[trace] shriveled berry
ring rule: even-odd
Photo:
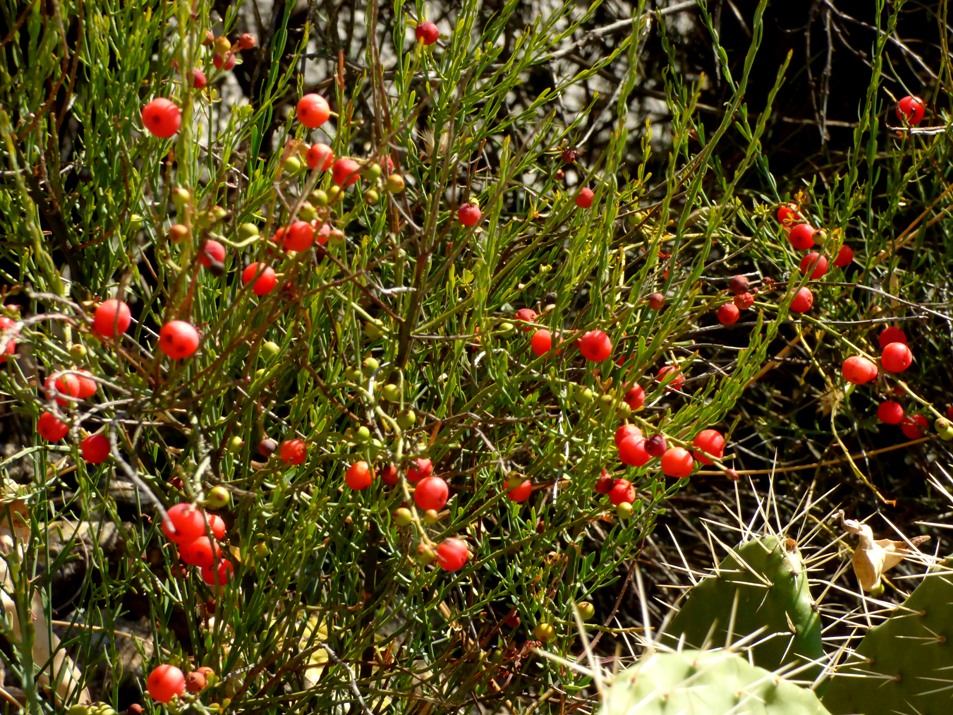
[[[732,294],[737,295],[748,291],[750,284],[749,279],[743,275],[734,275],[729,282],[728,289]]]

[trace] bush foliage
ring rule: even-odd
[[[30,712],[51,712],[84,698],[157,712],[191,703],[194,712],[499,712],[589,712],[595,692],[592,675],[539,656],[537,647],[571,659],[581,651],[576,613],[594,607],[595,651],[608,654],[647,624],[625,595],[648,542],[669,555],[695,552],[695,535],[661,548],[656,525],[725,519],[712,504],[728,493],[746,506],[770,478],[782,509],[806,522],[842,503],[851,512],[884,509],[905,527],[948,510],[943,426],[949,382],[949,143],[945,94],[951,67],[937,36],[917,55],[897,29],[911,24],[910,9],[878,3],[861,19],[827,8],[829,27],[862,27],[867,83],[828,106],[833,65],[815,58],[774,57],[785,19],[761,1],[729,20],[718,3],[639,3],[620,18],[606,5],[464,2],[451,13],[405,3],[349,8],[328,4],[221,7],[208,3],[3,3],[0,74],[0,264],[7,344],[16,346],[0,369],[8,450],[3,462],[8,518],[4,667]],[[227,585],[208,586],[161,532],[164,510],[179,502],[204,504],[226,522],[221,554],[235,566]],[[725,456],[682,480],[664,476],[656,458],[636,469],[620,463],[613,437],[624,421],[687,448],[702,429],[716,428],[728,438]],[[851,387],[839,372],[851,354],[879,358],[878,333],[889,324],[903,328],[916,360],[909,371]],[[208,688],[166,707],[140,692],[153,666],[214,670]],[[811,281],[775,212],[792,202],[832,267]],[[425,458],[450,486],[450,501],[435,515],[416,508],[407,469]],[[824,143],[791,160],[784,135],[803,136],[790,97],[807,83]],[[327,170],[308,170],[306,150],[319,141],[359,163],[360,179],[343,189]],[[172,361],[158,347],[159,331],[173,319],[196,326],[202,342],[193,357]],[[181,107],[181,128],[170,140],[153,137],[141,124],[142,107],[157,97]],[[129,304],[133,320],[125,335],[103,338],[92,328],[95,307],[111,297]],[[929,420],[920,439],[877,421],[876,405],[890,397]],[[57,403],[43,387],[50,375],[90,371],[96,395]],[[54,632],[75,666],[74,685],[55,696],[46,678],[62,662],[35,648]],[[736,274],[749,279],[753,301],[731,327],[715,318]],[[298,122],[294,105],[309,91],[323,94],[335,114],[314,131]],[[281,236],[298,220],[315,221],[319,240],[305,251],[282,251]],[[635,486],[635,502],[618,509],[596,489],[603,471]],[[576,340],[595,329],[610,336],[612,358],[597,363],[583,358]],[[916,128],[894,116],[895,100],[907,93],[924,96],[928,117]],[[470,559],[457,572],[440,569],[439,545],[451,537],[466,542]],[[277,287],[259,297],[241,276],[253,261],[276,270]],[[81,441],[94,432],[109,438],[109,456],[99,465],[83,459]],[[65,438],[51,443],[33,427],[45,411],[70,426]],[[363,460],[377,473],[366,491],[346,487],[346,471]],[[415,41],[413,27],[428,17],[441,29],[436,45]],[[280,458],[289,440],[302,440],[307,454],[299,465]],[[540,328],[554,335],[553,348],[537,356],[529,339]],[[463,226],[457,210],[472,200],[481,208],[477,225]],[[791,299],[807,286],[814,296],[810,311],[791,312]],[[807,484],[831,495],[797,511]],[[636,384],[645,390],[644,406],[631,410],[625,396]],[[526,479],[533,490],[523,503],[508,497]],[[743,42],[723,43],[737,22],[748,31]],[[844,245],[855,251],[852,263],[832,266]],[[591,207],[576,202],[585,187],[595,192]],[[193,67],[205,72],[207,86],[194,87]],[[658,374],[675,366],[685,384]],[[384,485],[388,464],[401,478]]]

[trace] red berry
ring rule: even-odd
[[[663,309],[665,304],[665,295],[659,292],[656,292],[649,295],[647,299],[650,308],[653,310],[659,311]]]
[[[532,336],[530,341],[532,350],[536,356],[543,356],[551,350],[552,346],[552,336],[549,330],[545,329],[537,329]]]
[[[661,367],[655,378],[661,383],[665,384],[668,391],[679,390],[684,384],[686,380],[678,368],[670,365]]]
[[[270,267],[266,265],[257,263],[252,263],[243,270],[242,277],[243,284],[246,285],[254,280],[252,290],[256,296],[262,296],[274,289],[277,283],[277,279],[275,271]]]
[[[206,533],[207,518],[204,512],[193,505],[188,503],[179,503],[174,505],[167,510],[167,517],[162,524],[162,528],[167,538],[176,543],[181,543],[198,538]]]
[[[642,431],[638,426],[631,424],[622,424],[616,431],[614,437],[614,442],[618,448],[623,440],[629,437],[633,437],[638,439],[642,438]]]
[[[379,473],[382,481],[386,486],[393,487],[399,482],[399,473],[397,467],[391,463],[381,469]]]
[[[206,514],[207,520],[208,528],[216,539],[221,539],[225,536],[227,529],[225,522],[221,517],[216,514]]]
[[[110,299],[100,303],[97,307],[93,317],[93,331],[101,337],[113,337],[124,334],[131,323],[131,311],[126,303],[114,299]]]
[[[634,486],[626,479],[617,479],[614,482],[608,494],[609,499],[615,506],[624,503],[633,503],[636,498],[636,491]]]
[[[854,257],[854,252],[847,244],[841,246],[836,257],[833,262],[834,267],[844,268],[852,262]]]
[[[158,343],[160,350],[172,359],[178,360],[187,358],[194,354],[198,348],[200,339],[197,329],[186,321],[172,320],[164,325],[160,330]]]
[[[902,433],[910,440],[918,439],[924,436],[924,431],[927,427],[928,423],[927,419],[922,415],[914,415],[909,417],[905,417],[900,424]]]
[[[256,38],[248,32],[240,34],[235,48],[239,51],[252,49],[256,46],[257,42]]]
[[[903,331],[896,327],[891,326],[884,329],[878,336],[878,343],[882,350],[892,343],[901,343],[905,345],[909,342],[908,341]]]
[[[111,449],[109,440],[104,434],[92,434],[83,439],[80,445],[81,455],[86,462],[93,464],[99,464],[105,461],[109,457]]]
[[[429,458],[418,458],[413,460],[407,472],[406,477],[412,484],[416,484],[422,479],[429,476],[433,473],[433,464]]]
[[[600,474],[595,483],[595,491],[600,494],[605,495],[609,493],[615,481],[604,468],[602,469]]]
[[[812,307],[813,301],[813,293],[806,287],[801,287],[791,300],[790,307],[790,311],[798,314],[806,312]]]
[[[142,110],[141,116],[143,124],[148,131],[158,138],[169,138],[176,134],[181,124],[181,111],[174,103],[165,98],[156,98],[147,104]]]
[[[446,571],[456,571],[463,567],[469,558],[469,552],[466,543],[460,539],[454,537],[450,537],[441,542],[436,548],[436,556],[439,566]]]
[[[297,116],[299,121],[307,127],[313,129],[321,126],[330,118],[330,108],[327,101],[320,94],[310,93],[302,97],[297,104]]]
[[[96,382],[91,373],[87,370],[78,370],[76,376],[79,386],[79,390],[78,397],[82,399],[87,399],[96,394],[98,387]]]
[[[223,54],[217,53],[213,55],[213,64],[218,70],[229,71],[233,69],[236,63],[236,54],[230,51]]]
[[[632,411],[640,409],[644,405],[645,399],[645,393],[643,388],[639,385],[635,385],[626,392],[623,399]]]
[[[229,583],[234,573],[234,567],[230,560],[226,559],[219,559],[217,564],[213,564],[213,566],[201,568],[200,573],[203,582],[211,586],[217,586]]]
[[[867,383],[873,380],[877,377],[878,371],[876,366],[873,362],[866,358],[861,356],[850,356],[844,362],[842,368],[842,374],[845,380],[851,383],[859,385]]]
[[[363,490],[371,486],[375,475],[366,461],[361,460],[350,465],[345,474],[345,482],[350,489],[357,491]]]
[[[804,250],[810,248],[814,245],[814,239],[815,229],[807,223],[802,223],[792,227],[788,234],[788,238],[794,248],[800,250]]]
[[[360,178],[361,167],[359,163],[351,158],[344,157],[335,160],[332,166],[332,180],[337,186],[348,187],[357,182]]]
[[[883,402],[878,406],[877,413],[878,420],[886,424],[893,425],[900,424],[904,418],[904,411],[901,405],[894,401],[888,400]]]
[[[314,170],[325,171],[331,168],[334,162],[334,154],[332,148],[323,143],[314,143],[308,150],[306,156],[306,161],[310,169]]]
[[[781,204],[776,213],[777,219],[783,226],[789,226],[801,220],[798,207],[796,204],[790,203],[785,204]]]
[[[527,322],[534,322],[538,314],[533,309],[527,308],[523,308],[516,311],[515,316],[516,320]],[[524,332],[528,332],[534,328],[528,326],[520,328]]]
[[[425,511],[430,510],[438,511],[446,505],[449,497],[449,489],[447,483],[442,477],[436,476],[429,476],[420,480],[415,487],[413,496],[415,504],[418,508]]]
[[[533,485],[531,480],[527,479],[521,482],[516,486],[508,490],[507,494],[507,498],[516,503],[522,503],[529,499],[533,490]]]
[[[147,691],[154,700],[160,703],[169,703],[175,696],[182,695],[185,691],[185,677],[180,669],[172,665],[165,664],[157,667],[150,673],[147,679]]]
[[[37,420],[36,428],[39,435],[43,438],[50,442],[57,442],[64,438],[69,432],[69,426],[58,418],[51,412],[43,412]]]
[[[918,125],[924,117],[926,108],[923,100],[918,97],[912,96],[906,96],[899,100],[896,109],[896,115],[899,120],[913,126]]]
[[[192,81],[194,89],[204,89],[207,84],[207,78],[204,72],[198,68],[192,69]]]
[[[625,464],[631,466],[642,466],[648,462],[651,458],[645,447],[645,441],[642,437],[628,436],[620,441],[618,445],[618,454],[621,461]]]
[[[909,368],[913,360],[913,354],[909,347],[903,342],[892,342],[883,349],[881,357],[881,364],[886,371],[893,373],[900,373]]]
[[[55,399],[57,404],[62,407],[70,406],[72,403],[68,398],[78,398],[80,394],[81,388],[79,379],[73,373],[54,373],[48,377],[45,383],[45,390],[48,399]]]
[[[210,268],[216,265],[220,265],[224,262],[226,254],[225,246],[216,240],[208,239],[202,244],[202,248],[198,257],[198,261],[202,266]]]
[[[645,449],[648,454],[653,457],[659,457],[667,450],[667,443],[664,435],[657,434],[645,440]]]
[[[306,460],[307,454],[307,443],[302,439],[294,439],[286,440],[282,442],[279,448],[279,457],[282,462],[291,465],[300,465]]]
[[[711,465],[712,461],[703,453],[719,459],[724,455],[725,440],[724,436],[718,431],[713,429],[707,429],[700,432],[693,441],[693,446],[697,447],[701,452],[693,452],[694,458],[704,465]]]
[[[459,207],[457,214],[459,222],[467,227],[471,227],[475,225],[480,221],[482,214],[478,205],[475,201],[471,201]]]
[[[219,545],[207,536],[203,535],[191,540],[179,542],[178,546],[179,556],[184,563],[201,568],[209,568],[213,566],[221,551]]]
[[[15,321],[5,316],[0,316],[0,343],[5,343],[0,356],[0,363],[6,362],[8,355],[14,354],[16,347],[16,342],[14,337],[17,333]]]
[[[740,310],[748,310],[754,305],[754,297],[751,293],[745,292],[744,293],[736,294],[733,298],[733,304]]]
[[[281,244],[284,249],[299,252],[304,251],[311,247],[314,241],[314,228],[311,223],[299,220],[294,222],[286,228],[281,237]]]
[[[683,478],[690,475],[694,466],[694,461],[691,454],[685,449],[680,447],[671,447],[662,455],[661,462],[662,473],[667,476],[677,478]]]
[[[735,275],[730,280],[728,288],[729,292],[735,295],[746,293],[749,289],[750,283],[747,277],[743,275]]]
[[[810,252],[803,257],[800,263],[800,270],[802,274],[810,272],[810,278],[813,280],[818,279],[824,276],[828,269],[828,259],[815,252]]]
[[[717,318],[720,324],[727,326],[735,324],[740,319],[740,309],[733,303],[727,303],[720,306],[717,311]]]
[[[583,356],[588,360],[594,362],[602,362],[610,357],[612,350],[612,344],[610,339],[606,333],[600,330],[594,330],[586,333],[581,336],[578,341],[578,346]]]
[[[415,29],[415,36],[418,41],[425,45],[431,45],[437,42],[439,38],[439,30],[435,23],[428,21],[423,21],[418,24]]]
[[[207,687],[207,679],[204,673],[197,671],[191,671],[186,677],[186,690],[190,693],[195,693],[200,692]]]
[[[593,202],[594,196],[594,192],[591,188],[585,187],[577,193],[575,200],[576,205],[581,208],[586,209],[590,208]]]

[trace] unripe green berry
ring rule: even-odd
[[[355,439],[359,442],[363,443],[368,441],[371,437],[371,432],[367,426],[362,425],[354,432]]]
[[[270,360],[276,357],[280,352],[280,346],[273,341],[267,341],[262,344],[261,349],[262,353],[267,360]]]
[[[327,192],[321,189],[315,189],[309,196],[310,200],[315,206],[325,207],[328,205],[329,199]]]
[[[400,388],[395,384],[389,383],[382,386],[381,392],[383,399],[392,402],[400,401]]]
[[[351,366],[345,370],[345,377],[348,381],[357,383],[361,381],[362,375],[361,370],[355,367]]]
[[[542,622],[535,627],[533,632],[535,639],[545,643],[550,641],[557,635],[553,624],[546,622]]]
[[[504,335],[512,332],[515,326],[510,322],[502,322],[499,326],[499,332]]]
[[[424,512],[423,519],[424,523],[428,525],[432,525],[438,523],[440,519],[439,513],[435,510],[431,509]]]
[[[225,219],[228,215],[228,211],[221,206],[215,204],[210,211],[210,213],[215,222],[217,223]]]
[[[224,486],[218,485],[209,490],[204,503],[205,507],[213,510],[222,509],[230,505],[231,497],[230,493]]]
[[[394,520],[398,527],[408,527],[412,522],[412,514],[410,510],[404,507],[399,507],[394,513]]]
[[[293,155],[285,159],[282,165],[283,172],[291,176],[294,176],[298,174],[302,171],[303,165],[299,158]]]
[[[436,555],[432,548],[425,544],[420,544],[417,549],[418,560],[424,565],[429,565],[436,559]]]
[[[380,198],[379,192],[374,189],[367,189],[364,194],[364,200],[367,205],[372,205],[378,202]]]
[[[416,422],[416,413],[411,409],[405,409],[396,415],[396,421],[401,428],[405,430],[412,428]]]
[[[238,228],[238,235],[241,240],[248,240],[256,237],[260,235],[259,228],[255,224],[248,222],[241,224]]]
[[[379,361],[372,357],[368,357],[364,359],[362,366],[362,371],[364,375],[369,377],[376,372],[379,368]]]
[[[587,622],[591,620],[595,615],[595,607],[590,601],[580,601],[577,605],[577,610],[582,621]]]
[[[382,321],[375,319],[365,323],[363,329],[366,336],[372,340],[377,340],[381,338],[385,335],[384,325]]]
[[[616,505],[616,514],[618,518],[624,520],[628,519],[632,517],[634,512],[633,505],[630,503],[624,502]]]
[[[390,174],[385,181],[385,189],[390,193],[395,194],[403,192],[405,188],[405,181],[402,175],[398,174]]]
[[[364,176],[371,182],[376,181],[382,174],[382,168],[379,164],[373,163],[369,163],[364,167],[363,172]]]
[[[187,189],[180,187],[174,188],[171,193],[171,200],[177,209],[182,209],[190,203],[191,199],[191,194]]]
[[[306,202],[303,203],[298,212],[298,218],[303,221],[310,222],[316,219],[318,215],[317,209],[310,203]]]
[[[233,453],[239,453],[244,446],[245,442],[240,436],[234,435],[230,439],[226,446],[229,452]]]
[[[143,227],[144,223],[142,216],[136,213],[131,213],[129,219],[129,227],[130,231],[135,232],[139,231]]]
[[[87,356],[88,352],[87,348],[83,344],[75,343],[69,346],[69,353],[72,360],[79,362],[83,360]]]

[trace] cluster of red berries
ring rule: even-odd
[[[893,327],[888,327],[879,335],[878,340],[881,347],[880,365],[889,373],[901,373],[910,367],[913,361],[913,354],[907,343],[906,337],[900,329]],[[842,374],[845,380],[854,384],[861,385],[873,381],[878,375],[877,365],[871,360],[863,356],[854,355],[845,359],[842,368]]]
[[[214,677],[214,671],[209,666],[202,666],[185,675],[180,668],[170,664],[162,664],[153,669],[148,676],[146,681],[147,691],[152,699],[157,702],[165,704],[182,695],[186,692],[195,693],[201,692],[209,685],[210,679]]]
[[[206,584],[214,586],[227,584],[235,571],[231,561],[221,556],[221,548],[218,541],[225,537],[226,527],[224,520],[216,514],[207,514],[201,509],[189,503],[178,503],[167,510],[167,518],[162,521],[162,531],[177,547],[180,558],[185,564],[199,568],[201,577]]]

